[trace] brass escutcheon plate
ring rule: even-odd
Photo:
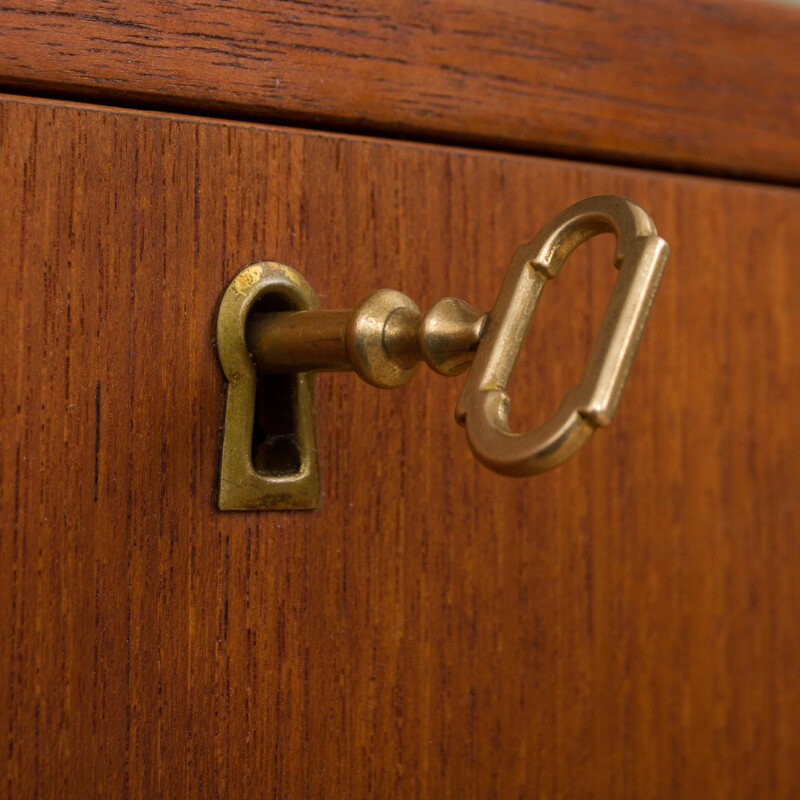
[[[313,509],[320,505],[320,481],[317,455],[314,401],[314,373],[306,372],[289,375],[293,421],[293,444],[298,456],[296,469],[265,472],[257,470],[253,462],[253,439],[258,377],[245,341],[245,325],[248,314],[256,302],[268,296],[283,298],[295,310],[311,310],[319,308],[318,299],[309,284],[292,268],[276,262],[259,262],[243,268],[231,282],[223,295],[218,312],[216,333],[218,357],[228,383],[224,417],[218,497],[218,508],[226,510]]]

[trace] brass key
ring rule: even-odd
[[[456,421],[465,427],[469,444],[476,458],[495,472],[511,476],[529,476],[554,468],[575,453],[598,427],[611,424],[669,255],[668,244],[658,236],[652,220],[639,205],[623,197],[608,195],[585,199],[567,208],[514,254],[494,306],[483,314],[459,299],[443,298],[422,315],[410,297],[386,288],[370,294],[351,311],[321,311],[310,285],[290,267],[272,262],[249,265],[235,277],[224,294],[218,314],[217,341],[220,360],[229,384],[224,432],[219,508],[310,508],[319,504],[312,383],[315,372],[351,370],[376,387],[393,388],[409,382],[423,361],[441,375],[452,376],[470,369],[455,410]],[[615,263],[620,273],[580,383],[566,394],[557,411],[539,429],[513,434],[508,425],[510,399],[506,390],[544,286],[558,273],[567,257],[586,240],[606,231],[616,234]],[[296,458],[258,470],[251,460],[257,375],[291,375],[292,422],[283,434],[292,441]],[[250,313],[257,300],[267,296],[280,297],[293,309]]]

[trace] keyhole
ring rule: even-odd
[[[301,466],[301,454],[298,434],[297,403],[298,380],[295,374],[257,374],[255,392],[255,411],[251,449],[251,458],[254,471],[265,476],[276,476],[296,474]],[[252,307],[250,314],[297,310],[288,299],[278,294],[262,296]]]

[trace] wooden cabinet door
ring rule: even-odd
[[[8,797],[462,798],[559,797],[794,797],[800,792],[800,482],[799,192],[761,185],[473,151],[8,98],[0,106],[0,532],[0,719],[5,723],[1,786]],[[617,419],[562,468],[535,479],[510,481],[475,463],[452,416],[460,382],[422,373],[404,389],[382,393],[345,374],[320,378],[317,399],[323,504],[315,513],[222,513],[214,501],[224,387],[211,336],[218,298],[235,271],[254,260],[278,259],[302,271],[328,308],[347,308],[375,287],[400,288],[424,307],[448,293],[488,309],[514,248],[569,203],[601,192],[627,195],[647,208],[673,252]],[[609,236],[580,249],[542,302],[513,386],[515,424],[522,428],[546,416],[578,376],[614,280]]]

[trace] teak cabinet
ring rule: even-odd
[[[646,155],[660,169],[635,168],[636,145],[618,140],[621,166],[593,162],[605,145],[547,145],[574,160],[511,152],[505,139],[481,148],[454,111],[450,143],[412,141],[413,118],[392,139],[319,130],[296,108],[285,115],[306,129],[236,119],[248,85],[227,75],[230,96],[165,98],[141,74],[150,57],[134,26],[126,45],[142,55],[126,79],[135,101],[152,95],[164,108],[119,108],[108,65],[88,64],[97,85],[43,74],[60,56],[35,61],[30,80],[5,66],[7,93],[0,102],[0,715],[3,731],[0,795],[11,797],[461,798],[562,797],[795,797],[800,790],[800,298],[798,155],[773,130],[775,159],[743,142],[721,146],[703,170],[701,147],[677,153],[703,175],[675,173],[667,136]],[[476,464],[452,415],[461,381],[422,372],[405,388],[381,393],[348,374],[320,376],[316,388],[323,506],[315,512],[219,512],[214,504],[224,386],[212,339],[217,302],[228,281],[244,264],[269,259],[291,264],[311,282],[326,308],[347,308],[375,287],[400,288],[424,307],[447,294],[490,308],[513,249],[569,203],[604,192],[631,196],[649,212],[673,251],[617,419],[564,466],[533,480],[504,479]],[[543,299],[513,384],[513,422],[522,429],[544,419],[578,377],[613,284],[612,239],[606,235],[581,248]],[[786,69],[797,16],[775,7],[785,18],[773,71]],[[79,3],[61,21],[42,10],[45,27],[98,26],[108,8],[81,22]],[[734,4],[719,25],[741,17],[740,47],[764,10]],[[10,25],[0,35],[14,53],[24,27]],[[359,98],[350,94],[337,126],[343,129]],[[796,115],[797,85],[783,95]],[[72,81],[75,97],[53,98]]]

